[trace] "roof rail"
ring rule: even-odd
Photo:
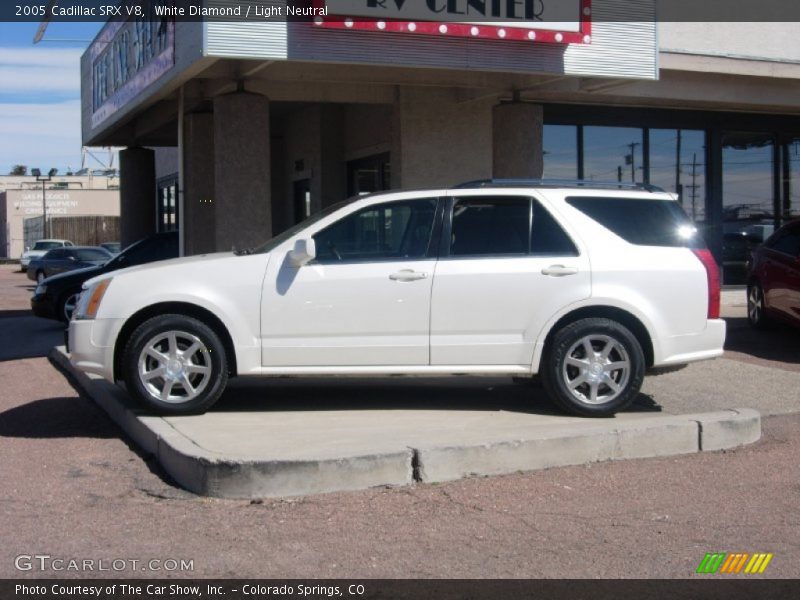
[[[631,190],[641,190],[651,192],[664,192],[662,188],[650,184],[631,182],[603,181],[572,179],[486,179],[466,182],[453,186],[453,189],[470,189],[490,187],[540,187],[603,188]]]

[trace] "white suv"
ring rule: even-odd
[[[638,393],[646,369],[718,357],[723,351],[726,324],[719,317],[720,292],[717,264],[672,195],[649,188],[592,187],[492,181],[466,184],[457,188],[379,193],[332,206],[256,249],[171,260],[105,274],[87,282],[69,327],[68,346],[75,367],[124,383],[131,394],[150,408],[169,415],[204,412],[220,397],[230,376],[379,375],[540,375],[547,392],[564,410],[583,416],[608,416],[628,406]]]

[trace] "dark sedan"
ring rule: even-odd
[[[772,235],[766,242],[754,251],[748,279],[747,302],[749,323],[758,329],[773,320],[789,323],[800,328],[800,219],[786,224]]]
[[[30,260],[27,272],[28,278],[39,282],[53,275],[73,270],[102,265],[112,259],[112,254],[103,248],[93,247],[74,246],[72,247],[56,248],[49,251],[41,257]]]
[[[178,232],[169,232],[154,235],[143,239],[131,245],[103,265],[69,272],[51,277],[39,284],[31,300],[31,306],[35,316],[65,321],[69,321],[84,282],[98,275],[119,269],[171,258],[178,257]]]

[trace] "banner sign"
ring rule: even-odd
[[[116,112],[175,65],[175,20],[145,13],[125,21],[109,21],[88,50],[92,65],[92,128],[96,127]]]
[[[424,35],[467,37],[501,40],[520,40],[564,44],[591,43],[592,0],[314,0],[314,7],[324,10],[325,16],[317,16],[313,20],[315,27]]]

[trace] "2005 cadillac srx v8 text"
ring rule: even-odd
[[[584,416],[608,416],[627,407],[638,393],[647,367],[681,364],[721,356],[726,325],[719,317],[720,293],[717,263],[674,198],[654,188],[491,180],[444,189],[379,193],[331,206],[255,249],[170,260],[102,275],[86,282],[69,326],[68,347],[75,367],[123,383],[137,400],[164,414],[205,412],[221,395],[230,377],[292,375],[539,375],[547,392],[565,411]]]

